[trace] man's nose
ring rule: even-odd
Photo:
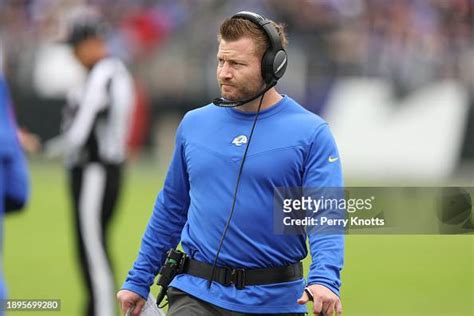
[[[224,63],[220,69],[218,75],[220,80],[221,79],[228,79],[232,78],[233,75],[231,70],[228,64],[229,63]]]

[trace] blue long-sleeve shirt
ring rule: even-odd
[[[0,240],[0,249],[2,248],[3,242],[3,217],[5,211],[17,210],[23,207],[27,200],[29,190],[26,161],[17,139],[16,132],[16,125],[14,118],[6,83],[0,74]],[[2,278],[0,275],[0,299],[5,298],[5,290]]]
[[[166,251],[176,246],[180,240],[185,252],[195,260],[212,264],[231,206],[239,166],[245,150],[244,136],[248,138],[255,114],[228,108],[220,108],[211,104],[187,113],[178,128],[174,155],[162,190],[158,195],[152,215],[145,232],[138,257],[122,288],[134,291],[146,299],[150,287],[163,262]],[[328,157],[338,157],[336,145],[327,125],[320,117],[307,111],[288,96],[284,96],[278,103],[260,113],[243,171],[235,209],[218,261],[218,266],[224,266],[249,269],[282,266],[300,261],[307,256],[306,235],[273,234],[273,194],[276,187],[342,187],[343,183],[340,161],[328,162]],[[242,312],[267,313],[306,312],[306,307],[296,303],[306,283],[303,279],[279,284],[248,286],[241,290],[216,283],[208,290],[206,280],[182,273],[172,281],[171,285],[201,299],[226,309]],[[340,286],[340,273],[343,263],[344,240],[342,235],[327,235],[309,234],[309,241],[312,259],[307,284],[322,284],[338,295]]]

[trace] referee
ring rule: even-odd
[[[63,112],[62,134],[46,143],[46,153],[50,156],[65,155],[71,193],[74,207],[75,223],[80,261],[88,292],[86,315],[108,316],[115,315],[114,280],[107,245],[107,227],[114,212],[121,185],[123,164],[126,158],[126,142],[132,107],[134,100],[132,79],[124,64],[116,58],[108,57],[102,23],[98,18],[86,17],[73,23],[67,42],[72,46],[75,57],[87,70],[88,74],[84,86],[79,87],[70,93],[67,104]]]

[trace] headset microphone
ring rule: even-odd
[[[256,95],[244,100],[238,101],[233,101],[227,100],[223,98],[218,98],[214,99],[212,103],[217,106],[222,107],[237,107],[252,101],[263,95],[269,90],[276,85],[276,81],[273,82],[273,83],[266,85],[266,87],[257,94]]]

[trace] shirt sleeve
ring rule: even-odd
[[[26,160],[16,134],[16,130],[17,128],[10,102],[7,95],[6,105],[7,107],[6,132],[11,141],[9,143],[11,147],[10,155],[4,160],[5,170],[5,177],[7,180],[5,195],[5,211],[11,211],[18,210],[24,207],[28,199],[29,193],[29,183]]]
[[[108,97],[108,87],[110,84],[111,77],[113,74],[111,70],[103,67],[110,66],[102,64],[93,69],[89,79],[86,84],[83,96],[80,101],[77,114],[74,118],[70,126],[61,137],[62,137],[67,151],[73,150],[82,146],[87,141],[97,116],[107,105]]]
[[[317,128],[307,158],[303,184],[304,188],[309,188],[319,190],[324,190],[328,188],[343,188],[343,181],[340,158],[338,152],[334,139],[327,124],[324,124]],[[307,281],[308,285],[317,284],[325,286],[338,295],[341,284],[340,275],[343,266],[344,250],[344,236],[343,232],[331,233],[318,233],[318,230],[313,230],[308,233],[310,250],[312,258]]]
[[[166,252],[170,249],[176,247],[179,242],[181,233],[187,218],[187,213],[189,205],[189,180],[184,155],[184,143],[181,136],[181,127],[178,129],[175,148],[171,164],[166,177],[163,189],[158,195],[155,204],[152,215],[149,221],[142,240],[138,256],[123,285],[122,288],[135,292],[145,299],[148,297],[149,290],[165,259]]]

